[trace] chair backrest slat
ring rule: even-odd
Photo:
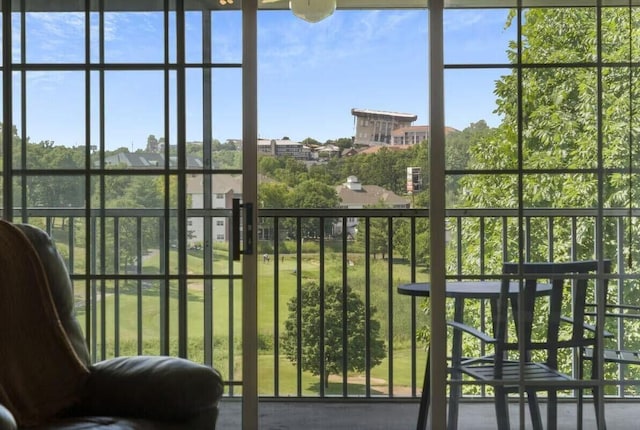
[[[519,263],[503,263],[503,274],[508,275],[503,278],[500,297],[498,301],[496,333],[496,372],[500,373],[502,358],[511,351],[517,351],[524,344],[525,360],[531,359],[531,353],[536,350],[546,350],[546,365],[557,369],[559,350],[566,348],[576,348],[595,345],[596,337],[592,332],[586,332],[584,327],[587,302],[593,291],[590,287],[594,285],[599,264],[597,260],[588,261]],[[571,312],[571,336],[568,340],[560,336],[562,315]],[[543,321],[535,321],[536,305],[541,303],[547,299],[548,311]],[[514,281],[523,280],[523,286],[520,295],[509,294],[509,284]],[[515,327],[517,342],[508,342],[509,322]],[[540,290],[540,285],[551,283],[551,290],[543,294]],[[604,263],[604,272],[609,274],[611,265],[607,259]],[[539,338],[544,333],[545,338],[541,341],[533,335],[537,334]],[[562,308],[570,303],[571,311]],[[571,290],[570,299],[566,297]],[[606,290],[606,277],[604,287]]]

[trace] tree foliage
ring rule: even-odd
[[[595,67],[565,67],[566,63],[595,61],[597,57],[597,30],[595,8],[536,9],[524,11],[521,58],[523,63],[552,62],[560,63],[556,68],[523,68],[521,89],[517,69],[499,79],[495,87],[497,112],[503,119],[498,128],[482,134],[480,139],[469,143],[469,165],[471,169],[517,170],[520,147],[524,175],[508,174],[470,175],[460,180],[458,196],[463,207],[500,208],[517,208],[521,204],[525,208],[593,208],[597,206],[598,176],[593,173],[580,173],[577,169],[596,169],[598,165],[598,107],[601,106],[604,145],[602,155],[605,168],[616,169],[606,179],[604,207],[629,207],[629,193],[621,189],[628,181],[629,134],[636,132],[629,129],[630,99],[638,99],[640,88],[636,84],[630,88],[630,69],[623,67],[604,68],[601,76],[602,100],[598,96],[598,73]],[[603,58],[609,61],[622,61],[628,58],[629,46],[628,36],[629,22],[628,11],[620,8],[606,8],[603,12]],[[487,235],[482,244],[487,253],[487,270],[498,271],[504,256],[499,246],[501,235],[500,222],[484,228]],[[548,227],[535,223],[530,229],[531,261],[547,259],[549,254]],[[554,259],[567,259],[571,254],[570,226],[561,219],[554,230]],[[478,227],[473,220],[466,220],[464,241],[467,269],[476,263],[479,254]],[[590,220],[584,219],[578,227],[577,258],[593,258],[595,231],[589,226]],[[611,256],[614,252],[615,233],[609,231],[605,254]],[[518,59],[518,46],[513,40],[508,49],[509,59],[515,64]],[[517,258],[520,245],[516,240],[506,252],[510,259]],[[518,222],[509,224],[508,237],[518,238]],[[521,203],[518,198],[519,185],[523,191]],[[633,190],[633,199],[637,198],[637,191]],[[567,173],[558,169],[575,170]]]
[[[631,23],[627,8],[602,8],[601,35],[602,58],[598,58],[599,29],[596,8],[532,8],[523,12],[521,44],[511,41],[507,52],[509,60],[515,64],[520,60],[523,65],[502,76],[495,84],[497,111],[503,120],[497,128],[482,133],[477,140],[469,141],[469,169],[492,171],[488,174],[467,175],[459,181],[456,198],[462,207],[477,208],[537,209],[542,208],[595,208],[598,204],[600,185],[604,185],[602,199],[604,208],[628,208],[636,205],[638,194],[637,186],[629,187],[629,163],[638,166],[638,150],[630,154],[631,142],[637,141],[638,126],[631,123],[631,113],[640,95],[636,70],[628,68],[630,41],[634,53],[640,48],[640,38],[629,39],[629,29],[639,21],[638,11],[633,10]],[[462,220],[462,273],[499,273],[503,260],[517,261],[522,250],[529,261],[584,259],[594,258],[597,237],[594,220],[588,217],[576,217],[575,234],[573,220],[567,217],[558,217],[550,222],[543,217],[525,222],[513,218],[505,223],[500,219],[485,219],[483,225],[469,217]],[[603,219],[604,257],[618,260],[617,248],[619,236],[615,219]],[[625,299],[632,302],[640,296],[637,287],[628,282],[625,286]],[[447,258],[449,272],[458,273],[457,258]],[[599,60],[611,64],[599,69],[590,64]],[[554,67],[526,67],[535,63],[558,64]],[[603,178],[596,173],[599,167],[607,169]],[[638,226],[628,227],[637,238]],[[509,238],[504,249],[502,245],[503,235]],[[627,266],[623,270],[628,273],[638,270]],[[626,332],[638,331],[628,326]],[[482,254],[483,267],[478,266]],[[510,19],[507,26],[516,24]]]
[[[367,322],[364,303],[358,294],[348,285],[343,286],[336,283],[327,283],[322,292],[320,285],[313,281],[302,285],[299,309],[298,300],[294,296],[288,303],[289,316],[285,323],[285,332],[282,338],[282,349],[287,358],[295,364],[301,364],[302,369],[317,376],[321,375],[324,366],[324,385],[328,388],[329,375],[338,375],[346,372],[361,372],[380,364],[386,353],[384,341],[380,337],[380,324],[374,317],[376,309],[370,308],[371,317]],[[297,363],[298,359],[298,321],[300,317],[301,362]],[[366,348],[366,333],[369,333],[369,349]],[[323,316],[324,329],[321,334],[321,320]],[[321,335],[324,345],[324,351],[321,351]],[[321,362],[321,352],[324,352],[324,362]],[[347,351],[343,347],[346,339]],[[321,303],[325,304],[321,311]],[[321,299],[324,292],[324,301]],[[343,320],[346,313],[346,321]]]

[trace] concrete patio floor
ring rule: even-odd
[[[358,402],[274,401],[266,400],[259,403],[260,430],[400,430],[415,429],[419,404],[413,401],[387,402]],[[473,402],[461,404],[458,430],[496,430],[496,423],[493,404]],[[640,403],[620,402],[607,403],[605,412],[608,430],[640,430]],[[241,401],[233,399],[226,399],[221,402],[217,430],[241,430]],[[575,404],[568,403],[559,405],[558,429],[563,430],[577,429]],[[594,410],[592,404],[586,404],[583,429],[588,430],[596,429]],[[511,410],[511,429],[519,429],[518,405],[514,403]],[[530,421],[527,413],[525,429],[531,429]]]

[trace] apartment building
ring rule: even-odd
[[[360,209],[377,205],[381,203],[390,208],[400,208],[398,209],[410,208],[410,200],[398,195],[391,191],[376,185],[363,185],[356,176],[348,176],[346,183],[336,186],[336,191],[341,201],[341,207],[351,209]],[[346,231],[350,236],[355,237],[359,221],[358,217],[347,217]],[[342,234],[343,224],[339,222],[334,225],[333,230],[334,234]]]
[[[417,115],[411,114],[362,109],[353,108],[351,112],[354,117],[355,135],[354,144],[359,145],[388,145],[392,143],[392,132],[398,129],[411,126],[413,122],[417,120]]]
[[[288,156],[300,160],[312,160],[312,153],[311,149],[301,143],[286,139],[258,139],[258,155],[266,155],[278,157]]]

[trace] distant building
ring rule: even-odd
[[[374,154],[378,152],[384,148],[385,149],[389,151],[401,151],[406,150],[410,148],[410,146],[406,145],[388,145],[384,146],[371,146],[367,148],[363,149],[358,152],[358,154]]]
[[[413,126],[398,128],[392,132],[392,145],[415,145],[427,140],[430,134],[430,126],[426,125],[421,125],[419,126]],[[445,127],[445,135],[459,131],[451,127]]]
[[[417,192],[422,190],[422,172],[420,167],[407,167],[407,186],[406,184],[407,193],[412,194],[413,192]]]
[[[211,208],[216,209],[230,209],[234,198],[242,198],[242,175],[213,175],[211,183]],[[187,179],[187,195],[191,197],[191,208],[200,209],[204,207],[204,187],[202,175],[190,175]],[[212,217],[212,234],[211,241],[226,242],[230,240],[231,224],[231,220],[226,216]],[[187,223],[187,227],[190,237],[187,242],[190,244],[204,241],[204,222],[202,217],[193,217],[188,219]]]
[[[336,187],[336,191],[341,201],[341,207],[351,209],[360,209],[381,204],[391,208],[410,208],[410,200],[398,195],[393,192],[376,185],[362,185],[356,176],[348,176],[347,182]],[[358,221],[358,217],[348,217],[346,228],[348,234],[354,237],[357,232]],[[334,234],[342,234],[342,222],[337,222],[334,226],[333,230]]]
[[[422,125],[424,126],[416,126],[404,127],[397,129],[392,132],[392,143],[395,145],[415,145],[427,140],[429,131],[429,126]]]
[[[277,139],[258,139],[258,154],[269,155],[269,156],[280,157],[288,156],[300,160],[308,160],[312,159],[312,154],[311,149],[301,143],[285,139],[275,140]]]
[[[413,122],[417,120],[417,115],[411,114],[361,109],[352,108],[351,112],[355,119],[355,131],[354,144],[358,145],[387,145],[392,143],[392,132],[397,129],[411,126]]]
[[[346,148],[344,149],[343,149],[340,156],[343,157],[347,157],[352,156],[358,154],[358,150],[354,148]]]

